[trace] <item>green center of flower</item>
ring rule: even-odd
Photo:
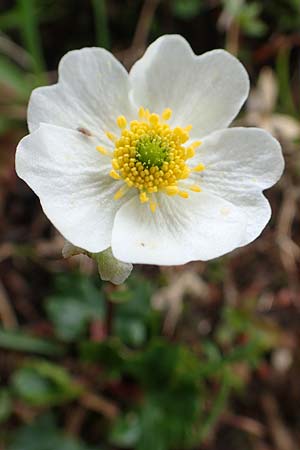
[[[169,151],[167,146],[163,144],[162,139],[158,136],[143,136],[138,142],[136,146],[136,159],[142,163],[144,167],[149,168],[156,166],[160,169],[165,161],[168,161],[168,155]]]

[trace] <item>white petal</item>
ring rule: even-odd
[[[113,196],[121,183],[112,179],[108,174],[111,167],[110,159],[100,154],[96,149],[97,141],[78,132],[50,125],[42,124],[38,130],[22,139],[17,149],[16,160],[16,169],[18,174],[35,192],[39,197],[45,213],[62,235],[74,245],[91,252],[99,252],[110,246],[112,225],[116,210],[120,207],[121,200],[117,201],[113,200]]]
[[[150,210],[149,205],[140,203],[138,197],[134,197],[121,207],[115,218],[112,236],[112,250],[115,257],[126,262],[165,265],[175,265],[182,264],[195,260],[208,260],[226,253],[239,246],[243,238],[245,230],[245,218],[242,212],[230,203],[207,193],[191,194],[190,199],[183,199],[179,197],[169,197],[164,194],[158,194],[158,200],[159,204],[154,214]]]
[[[277,182],[281,175],[284,167],[284,162],[280,145],[270,134],[263,130],[255,128],[232,128],[216,132],[204,139],[193,161],[193,166],[202,161],[206,168],[203,172],[193,175],[194,181],[201,185],[202,189],[229,201],[241,208],[248,217],[247,232],[243,245],[249,243],[259,235],[271,217],[271,211],[269,203],[263,195],[262,191]]]
[[[38,88],[33,91],[30,100],[28,112],[28,124],[31,132],[35,130],[41,122],[47,123],[74,129],[84,127],[98,136],[99,130],[115,132],[117,128],[115,123],[117,116],[123,114],[130,118],[131,108],[128,98],[129,86],[128,73],[112,54],[101,48],[85,48],[67,53],[62,59],[59,65],[59,81],[56,85]]]
[[[185,39],[178,35],[162,36],[150,45],[143,57],[132,67],[130,77],[133,88],[131,95],[133,100],[137,106],[143,106],[149,108],[152,112],[161,113],[165,107],[170,107],[173,111],[173,119],[170,123],[183,126],[191,124],[193,128],[190,136],[204,136],[215,130],[227,127],[239,111],[248,95],[249,87],[249,78],[242,64],[234,57],[224,50],[214,50],[200,56],[196,56]]]

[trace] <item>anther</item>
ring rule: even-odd
[[[200,141],[196,141],[194,142],[189,146],[195,149],[199,147],[200,145],[201,147],[202,142]]]
[[[143,192],[139,194],[141,195],[139,196],[141,203],[145,203],[149,201],[149,199],[146,193],[147,192]]]
[[[105,133],[108,138],[113,142],[115,143],[117,141],[117,137],[112,133],[108,131],[108,132]]]
[[[195,167],[191,169],[194,172],[200,172],[205,170],[205,165],[201,163],[199,164]]]
[[[145,116],[145,109],[142,107],[140,107],[138,113],[140,119],[143,119]]]
[[[189,196],[189,195],[187,192],[183,191],[179,191],[178,194],[180,197],[187,199]]]
[[[126,186],[125,190],[124,188],[119,189],[114,195],[114,200],[118,200],[122,197],[123,197],[126,192],[128,188]]]
[[[122,129],[126,128],[127,124],[126,118],[122,115],[118,117],[116,122],[117,122],[118,127],[121,129]]]
[[[110,156],[111,154],[108,150],[101,146],[97,146],[96,149],[98,151],[102,154],[106,156]]]
[[[113,179],[118,180],[122,177],[114,170],[111,170],[109,174]]]
[[[176,186],[166,186],[165,188],[165,192],[169,195],[171,196],[174,195],[178,194],[179,190],[180,189]]]
[[[151,201],[149,207],[150,205],[150,209],[152,213],[154,213],[156,209],[157,205],[154,201]]]
[[[193,157],[194,155],[195,157],[195,149],[191,146],[187,148],[186,149],[186,156],[188,159]]]
[[[199,186],[195,184],[196,185],[191,185],[187,188],[190,190],[194,192],[200,192],[203,190],[199,187],[201,186]]]
[[[171,118],[172,114],[172,110],[170,108],[166,108],[162,113],[162,118],[167,121],[168,120]]]
[[[149,118],[149,122],[150,122],[152,126],[156,126],[159,122],[159,118],[158,114],[152,113]]]
[[[112,159],[112,165],[115,170],[119,170],[120,167],[118,162],[117,159],[113,158],[115,159]]]

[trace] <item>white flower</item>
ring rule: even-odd
[[[112,54],[101,48],[90,48],[69,52],[59,64],[59,84],[34,90],[30,100],[28,118],[30,133],[19,144],[16,157],[17,172],[39,196],[45,213],[64,237],[74,245],[93,253],[112,247],[113,256],[124,262],[169,265],[183,264],[193,260],[206,260],[217,257],[254,240],[269,221],[271,213],[269,203],[261,192],[275,183],[281,175],[284,164],[279,143],[267,132],[254,128],[227,128],[239,111],[248,95],[249,81],[246,71],[238,60],[224,50],[214,50],[200,56],[194,55],[188,43],[178,35],[158,38],[128,73]]]

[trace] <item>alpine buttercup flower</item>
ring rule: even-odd
[[[206,260],[217,257],[254,240],[269,221],[271,213],[269,203],[261,192],[274,184],[281,175],[284,165],[280,145],[270,134],[258,128],[227,128],[239,111],[248,95],[249,81],[246,71],[237,59],[225,51],[215,50],[196,57],[186,40],[176,34],[158,38],[128,73],[112,54],[101,48],[87,48],[65,54],[59,66],[59,83],[53,86],[38,88],[32,92],[28,112],[29,134],[19,144],[16,157],[17,173],[39,196],[45,213],[62,235],[74,245],[92,253],[101,252],[110,247],[115,257],[124,262],[175,265],[194,260]]]

